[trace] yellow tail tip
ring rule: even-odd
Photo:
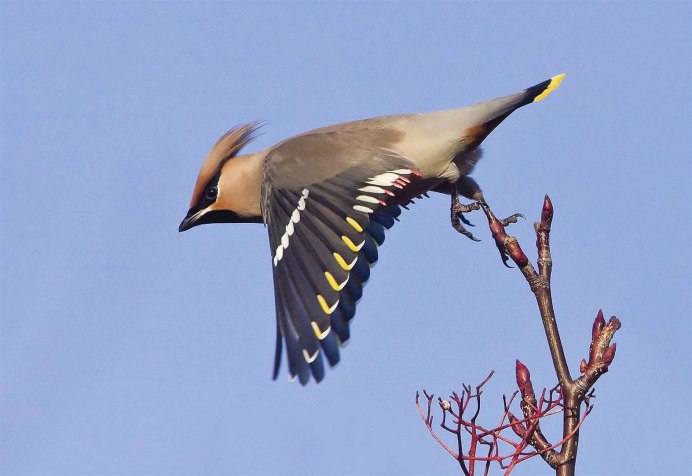
[[[550,94],[554,90],[558,88],[561,82],[562,82],[566,75],[563,73],[550,78],[548,85],[545,88],[539,95],[534,98],[533,103],[541,100]]]

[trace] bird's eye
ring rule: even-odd
[[[218,189],[216,186],[212,186],[207,189],[206,193],[206,197],[211,200],[215,200],[217,197],[218,193]]]

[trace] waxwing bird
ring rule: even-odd
[[[349,326],[372,266],[378,259],[378,247],[384,242],[384,231],[392,226],[405,205],[413,198],[432,190],[452,196],[452,223],[458,231],[471,236],[463,227],[461,213],[478,207],[476,203],[466,207],[458,202],[458,193],[477,202],[484,200],[479,186],[468,176],[480,156],[479,146],[489,133],[516,109],[544,98],[561,83],[564,73],[515,94],[461,108],[421,114],[390,115],[321,128],[290,138],[259,152],[239,156],[240,150],[253,139],[259,123],[252,123],[229,131],[217,141],[203,163],[195,185],[188,213],[178,228],[181,232],[203,223],[263,223],[268,227],[274,281],[277,330],[274,378],[278,375],[284,344],[290,376],[305,384],[313,377],[318,383],[324,376],[324,358],[332,367],[340,360],[339,347],[350,338]]]

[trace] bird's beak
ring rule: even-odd
[[[200,214],[199,210],[190,209],[187,215],[182,221],[179,226],[179,232],[185,231],[199,224],[198,219]]]
[[[199,225],[213,223],[263,223],[262,216],[241,217],[235,213],[228,210],[197,210],[193,208],[189,210],[187,215],[180,224],[178,232],[182,232]]]

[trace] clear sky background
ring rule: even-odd
[[[498,214],[525,213],[529,219],[510,228],[534,259],[532,226],[546,192],[555,201],[553,297],[572,372],[587,354],[592,322],[599,307],[623,320],[615,363],[597,385],[595,407],[581,434],[578,469],[584,475],[688,474],[691,433],[691,269],[692,5],[687,2],[500,3],[98,2],[1,2],[1,342],[0,471],[4,475],[458,474],[458,466],[429,436],[413,405],[416,389],[444,395],[497,371],[485,394],[482,420],[489,424],[501,414],[501,395],[514,391],[514,359],[527,363],[537,388],[554,386],[555,378],[534,300],[519,272],[503,268],[481,214],[472,215],[481,244],[460,237],[449,225],[448,198],[440,195],[417,203],[389,234],[352,326],[352,340],[323,383],[303,388],[285,377],[271,381],[275,326],[270,257],[266,231],[262,225],[209,225],[178,234],[201,161],[215,140],[230,127],[257,119],[269,122],[249,152],[313,127],[376,115],[452,108],[511,93],[565,71],[567,79],[548,99],[517,111],[485,141],[485,155],[474,174]],[[525,463],[517,474],[551,474],[542,460]]]

